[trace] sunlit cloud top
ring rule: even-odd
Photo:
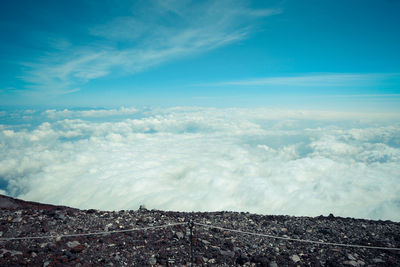
[[[0,192],[24,199],[83,208],[92,208],[116,210],[123,209],[137,209],[142,203],[150,208],[186,211],[210,211],[225,210],[246,211],[265,214],[284,214],[304,216],[333,215],[400,221],[400,129],[399,118],[379,115],[339,112],[315,112],[299,110],[189,108],[174,108],[166,109],[107,109],[23,111],[15,113],[0,114],[0,148],[5,152],[0,154]],[[13,121],[10,125],[4,120],[13,116]]]

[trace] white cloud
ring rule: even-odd
[[[86,119],[83,114],[92,114],[90,110],[72,115],[69,110],[44,112],[55,116],[51,120],[33,128],[22,128],[9,125],[0,127],[0,149],[5,152],[0,155],[0,178],[8,182],[7,193],[26,199],[84,208],[115,209],[135,209],[144,202],[149,208],[192,211],[235,210],[270,214],[315,215],[333,213],[337,215],[400,221],[400,187],[399,183],[400,155],[400,124],[374,117],[368,122],[353,122],[357,114],[256,109],[171,108],[165,109],[144,110],[110,122]],[[112,115],[117,111],[108,110]],[[105,110],[102,115],[109,115]]]
[[[118,109],[101,109],[79,110],[67,110],[69,109],[60,110],[50,109],[52,110],[47,110],[42,114],[52,119],[68,118],[72,117],[79,118],[84,117],[82,118],[95,117],[104,117],[113,116],[126,115],[130,115],[134,114],[138,112],[138,110],[134,108],[128,108],[122,107]]]
[[[108,75],[118,68],[118,75],[132,74],[174,59],[204,52],[248,37],[263,18],[280,13],[280,9],[270,9],[254,10],[247,7],[245,2],[239,1],[177,1],[147,1],[143,4],[137,3],[134,8],[131,15],[115,17],[105,24],[90,27],[87,35],[98,38],[85,46],[77,46],[61,37],[59,42],[52,40],[56,45],[52,48],[57,50],[59,43],[65,44],[56,52],[48,53],[35,61],[24,63],[27,70],[21,78],[29,84],[29,88],[50,94],[68,93],[79,90],[79,85],[91,80]]]

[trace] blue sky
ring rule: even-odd
[[[127,106],[245,106],[320,109],[382,110],[399,112],[400,106],[400,2],[392,0],[344,1],[339,0],[331,1],[156,1],[47,1],[3,1],[0,13],[0,106],[104,107]]]

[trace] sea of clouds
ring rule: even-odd
[[[383,114],[255,109],[225,109],[178,107],[174,108],[147,108],[36,110],[0,111],[0,193],[28,200],[86,208],[114,210],[125,209],[136,209],[143,203],[149,208],[186,211],[211,211],[222,210],[245,211],[264,214],[282,214],[312,216],[333,214],[343,216],[400,221],[400,121],[398,117]]]

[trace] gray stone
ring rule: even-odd
[[[356,261],[357,259],[351,254],[347,254],[347,258],[351,261]]]
[[[61,220],[66,220],[66,216],[63,214],[58,214],[58,218]]]
[[[269,267],[278,267],[278,264],[274,261],[273,261],[269,263]]]
[[[208,245],[211,243],[209,241],[202,239],[201,241],[204,245]]]
[[[221,255],[229,257],[234,257],[235,255],[236,254],[232,251],[228,251],[222,250],[220,252]]]
[[[300,261],[300,257],[299,256],[295,254],[296,255],[293,255],[289,258],[295,263],[296,263]]]
[[[155,265],[157,262],[157,261],[154,255],[152,255],[149,260],[149,264],[151,265]]]
[[[359,265],[356,261],[352,260],[348,261],[344,261],[343,264],[346,265],[355,266],[359,266]]]
[[[18,255],[22,255],[23,253],[19,251],[10,250],[4,249],[0,249],[0,257],[3,257],[5,253],[10,253],[12,257],[13,256]]]
[[[110,230],[111,227],[112,229],[113,225],[114,224],[110,223],[106,225],[104,229],[105,232],[106,230],[106,232]]]
[[[20,217],[16,217],[16,218],[11,221],[17,223],[18,223],[22,221],[22,218]]]
[[[184,234],[181,232],[176,232],[175,235],[178,239],[183,239],[184,238]]]
[[[379,258],[374,258],[372,261],[375,263],[385,263],[385,261]]]
[[[69,248],[73,248],[81,244],[77,241],[69,241],[68,243],[67,241],[67,245]]]

